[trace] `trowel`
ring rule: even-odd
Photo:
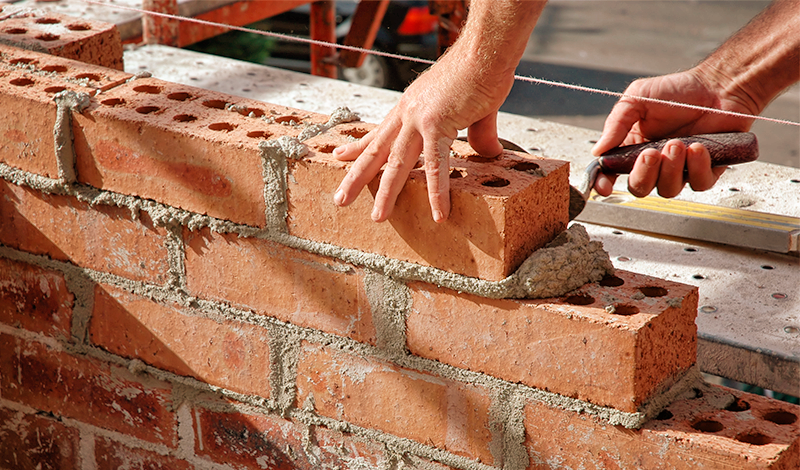
[[[673,139],[665,139],[656,141],[618,147],[605,152],[586,167],[580,184],[578,188],[570,186],[569,221],[574,220],[583,210],[599,174],[629,174],[638,156],[643,150],[652,148],[661,151],[668,141]],[[754,161],[758,158],[758,145],[756,136],[752,133],[746,132],[704,134],[678,138],[687,147],[694,143],[702,143],[709,152],[711,157],[712,167],[726,166]]]

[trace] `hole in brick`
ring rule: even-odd
[[[755,431],[749,432],[740,434],[735,437],[736,440],[742,442],[757,446],[767,445],[772,442],[772,439],[768,436],[762,433]]]
[[[489,187],[504,187],[509,185],[510,181],[504,178],[496,176],[492,176],[481,182],[481,185]]]
[[[297,125],[300,122],[298,118],[293,116],[280,116],[282,117],[275,118],[275,122],[283,124],[293,125]]]
[[[672,412],[666,409],[664,409],[657,415],[655,419],[658,420],[662,421],[672,419],[674,415],[673,414]]]
[[[135,86],[133,89],[134,91],[139,93],[154,94],[158,94],[161,92],[161,88],[157,86],[153,85],[138,85],[140,86]]]
[[[235,126],[229,123],[222,122],[220,123],[213,123],[208,126],[209,129],[216,131],[222,131],[227,132],[232,131],[235,127]]]
[[[662,287],[654,286],[646,286],[641,288],[640,286],[639,291],[647,297],[662,297],[668,294],[668,290]]]
[[[237,109],[239,113],[245,116],[259,117],[263,117],[266,113],[262,110],[257,108],[248,108],[244,107]]]
[[[694,398],[697,399],[702,398],[704,395],[703,391],[698,388],[693,388]]]
[[[368,132],[366,129],[356,128],[353,129],[342,131],[342,134],[358,139],[360,139],[365,136]]]
[[[36,36],[36,39],[47,42],[58,40],[60,36],[54,34],[48,33],[44,33]]]
[[[75,23],[67,25],[67,29],[68,29],[72,31],[86,31],[91,30],[91,28],[88,24],[78,23]]]
[[[125,100],[121,98],[111,98],[101,101],[102,106],[103,105],[112,107],[121,105],[125,103]]]
[[[208,100],[201,103],[205,106],[209,108],[216,109],[225,109],[227,102],[226,102],[222,100]]]
[[[26,65],[35,62],[35,59],[25,58],[20,58],[12,60],[10,62],[11,65]]]
[[[149,114],[158,111],[160,108],[153,106],[144,106],[136,108],[136,112],[140,113],[141,114]]]
[[[791,425],[797,421],[797,416],[793,413],[781,410],[776,410],[766,413],[763,417],[763,419],[781,425]]]
[[[43,18],[37,18],[34,23],[41,24],[59,24],[60,20],[56,18],[48,17],[50,18],[47,17]]]
[[[699,431],[709,433],[715,433],[720,431],[724,429],[724,426],[720,422],[712,420],[701,420],[692,424],[692,428]]]
[[[321,145],[316,147],[316,150],[322,153],[332,153],[333,151],[336,147],[336,145],[330,144],[326,145]]]
[[[484,163],[491,162],[497,160],[497,157],[484,157],[477,154],[472,154],[474,155],[467,155],[463,156],[467,161],[480,163]]]
[[[27,30],[23,28],[11,28],[4,30],[4,33],[13,35],[26,34]]]
[[[596,300],[594,298],[588,295],[584,294],[575,295],[569,296],[564,299],[564,302],[572,305],[576,305],[583,306],[593,304]]]
[[[13,79],[9,82],[13,85],[18,86],[30,86],[34,84],[35,83],[32,79],[26,78],[15,78],[17,79]]]
[[[751,408],[749,403],[739,398],[738,398],[724,409],[728,411],[735,412],[741,412],[749,410]]]
[[[706,277],[700,274],[696,274],[692,276],[692,278],[698,280],[702,280]]]
[[[598,283],[602,286],[607,287],[618,287],[624,285],[624,280],[616,276],[606,276]]]
[[[251,131],[247,133],[247,137],[253,138],[264,139],[268,139],[272,134],[266,131]]]
[[[696,248],[692,247],[688,247],[684,248],[684,251],[689,252],[697,252],[698,250]]]
[[[517,162],[510,167],[511,169],[524,172],[533,171],[539,169],[540,167],[539,165],[533,162]]]
[[[181,114],[173,117],[173,120],[179,122],[192,122],[198,119],[194,116],[186,114]]]
[[[622,316],[629,316],[634,315],[639,313],[639,308],[635,306],[626,304],[620,304],[618,305],[613,305],[613,311],[609,313]]]
[[[45,88],[44,92],[51,94],[55,94],[60,92],[66,90],[66,87],[60,86],[52,86],[54,87],[49,87]]]
[[[46,72],[57,73],[63,73],[67,71],[69,69],[65,66],[61,65],[51,65],[47,66],[41,68],[42,71]]]
[[[462,170],[456,169],[452,169],[449,174],[449,178],[454,179],[458,178],[462,178],[466,176],[466,172]]]
[[[761,265],[761,269],[768,270],[773,270],[774,268],[774,266],[770,265]]]
[[[171,93],[167,95],[167,98],[171,100],[180,101],[185,101],[189,99],[192,95],[188,93],[184,92],[174,92],[176,93]]]
[[[101,81],[103,77],[101,75],[97,74],[87,73],[83,73],[85,74],[80,74],[75,77],[77,79],[84,79],[94,81]]]

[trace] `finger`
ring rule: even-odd
[[[630,193],[637,197],[646,197],[655,187],[658,182],[661,169],[662,159],[661,153],[655,149],[646,149],[641,152],[633,166],[628,179],[628,188]]]
[[[618,146],[623,143],[636,122],[642,118],[639,108],[636,104],[623,99],[614,106],[605,121],[603,130],[601,136],[593,147],[591,151],[593,155],[598,156],[607,151]]]
[[[377,128],[372,130],[359,140],[345,144],[335,148],[333,151],[334,158],[341,161],[350,161],[354,160],[365,150],[375,137],[376,131]]]
[[[422,137],[412,130],[401,132],[392,146],[376,195],[371,217],[374,222],[383,222],[390,216],[395,204],[397,197],[403,188],[410,173],[417,161],[422,149]]]
[[[605,175],[607,174],[599,174],[595,183],[594,187],[598,194],[605,196],[609,196],[613,191],[613,186],[617,178],[617,175]]]
[[[686,155],[686,165],[688,173],[690,187],[695,191],[705,191],[713,187],[719,177],[712,169],[711,164],[711,158],[707,149],[701,143],[694,143],[687,148]]]
[[[487,157],[495,157],[501,154],[503,150],[503,146],[499,142],[497,131],[497,113],[494,112],[469,126],[468,133],[468,141],[471,147],[482,156]]]
[[[658,179],[658,194],[663,197],[670,198],[677,196],[682,190],[686,182],[684,173],[686,166],[686,147],[684,143],[677,139],[673,139],[668,142],[662,150],[662,157],[661,168]]]
[[[436,142],[431,139],[426,140],[424,144],[423,156],[425,161],[425,169],[429,200],[432,216],[435,222],[439,223],[445,221],[449,215],[450,207],[449,180],[449,157],[452,140],[446,137],[442,137]]]
[[[387,161],[389,154],[389,145],[381,145],[381,141],[375,140],[362,151],[345,176],[334,194],[334,203],[339,206],[346,206],[353,202],[361,191],[379,172],[384,163]]]

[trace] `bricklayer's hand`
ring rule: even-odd
[[[592,150],[593,154],[598,155],[619,145],[625,145],[671,137],[720,132],[747,131],[753,120],[648,102],[625,97],[616,104],[606,120],[602,135]],[[656,187],[662,197],[673,197],[679,194],[688,181],[694,191],[703,191],[711,188],[724,171],[724,167],[712,168],[708,151],[700,144],[693,144],[687,148],[677,139],[666,144],[661,152],[651,149],[641,152],[628,179],[629,191],[637,197],[645,197]],[[725,95],[723,90],[710,84],[695,68],[685,72],[634,81],[625,91],[626,95],[661,99],[743,113],[754,114],[744,101],[732,95]],[[599,175],[594,188],[602,195],[610,194],[617,175]]]

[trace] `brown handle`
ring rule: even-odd
[[[712,160],[712,166],[724,166],[755,161],[758,157],[758,145],[756,137],[753,133],[745,132],[706,134],[679,138],[687,147],[696,142],[702,143],[709,152]],[[609,150],[600,157],[600,163],[603,173],[612,174],[628,174],[632,170],[635,160],[642,151],[649,148],[654,148],[660,151],[670,139],[656,141],[619,147]]]

